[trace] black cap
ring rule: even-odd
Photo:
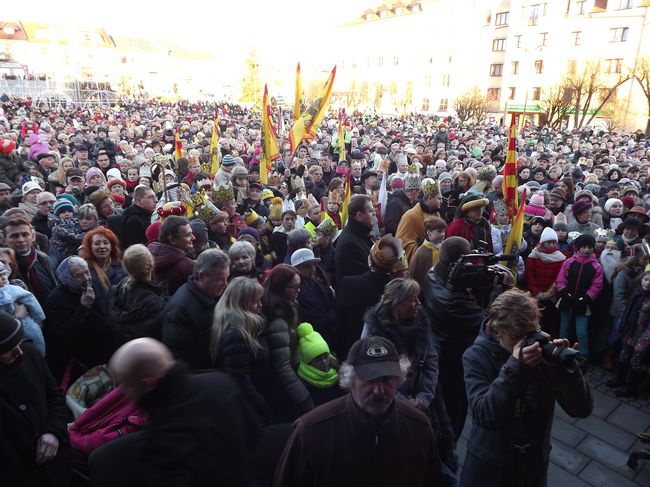
[[[84,179],[83,173],[80,169],[76,168],[71,168],[67,170],[65,174],[67,180],[68,179],[77,178]]]
[[[36,158],[37,162],[40,162],[41,160],[50,157],[48,158],[53,158],[54,156],[48,152],[43,152],[45,153],[40,153]]]
[[[10,351],[22,341],[24,334],[23,327],[20,321],[4,311],[0,311],[0,354],[2,354]]]
[[[371,381],[381,377],[391,376],[398,377],[402,377],[399,360],[399,355],[393,343],[383,337],[371,336],[356,341],[352,346],[348,354],[347,362],[354,367],[355,374],[363,381]]]

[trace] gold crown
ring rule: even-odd
[[[212,200],[217,207],[220,208],[234,198],[234,194],[232,186],[230,183],[219,185],[212,193]]]

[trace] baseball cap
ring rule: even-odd
[[[381,377],[390,376],[401,377],[401,370],[399,360],[399,355],[393,343],[389,340],[382,337],[374,336],[370,336],[356,341],[352,346],[348,354],[347,362],[354,367],[355,374],[363,381],[371,381]]]
[[[13,189],[8,185],[8,184],[0,182],[0,191],[9,190]]]
[[[315,257],[312,250],[307,248],[302,248],[293,252],[291,256],[291,265],[296,266],[307,263],[313,263],[320,262],[321,259]]]
[[[76,168],[71,168],[67,170],[65,174],[67,179],[84,179],[83,173],[80,169]]]
[[[22,194],[24,195],[34,190],[37,190],[42,191],[42,189],[40,185],[35,181],[27,181],[29,182],[24,183],[22,187]]]

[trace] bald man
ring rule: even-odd
[[[249,457],[250,447],[249,440],[255,433],[248,406],[236,381],[226,374],[215,372],[191,375],[183,364],[175,362],[171,353],[162,343],[150,338],[140,338],[127,343],[115,352],[109,363],[109,367],[122,387],[125,394],[149,413],[150,421],[144,429],[104,445],[92,454],[89,461],[91,484],[96,487],[121,485],[120,487],[143,486],[172,487],[220,485],[239,486],[251,486]]]

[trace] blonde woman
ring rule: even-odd
[[[67,157],[63,157],[60,161],[58,165],[57,170],[51,173],[48,177],[49,190],[54,194],[58,194],[60,190],[65,190],[67,184],[66,171],[75,167],[73,159]]]
[[[163,296],[162,287],[152,281],[153,263],[153,257],[147,247],[141,244],[129,246],[123,255],[122,265],[127,276],[118,283],[114,288],[110,314],[113,318],[119,343],[123,343],[139,337],[152,337],[160,340],[164,315],[165,300]]]
[[[262,286],[255,280],[245,277],[236,277],[230,283],[216,305],[212,327],[210,348],[215,367],[233,375],[238,379],[262,421],[267,422],[269,417],[267,401],[267,394],[270,382],[270,367],[269,348],[265,333],[265,320],[259,313],[261,309],[261,299],[264,293]]]

